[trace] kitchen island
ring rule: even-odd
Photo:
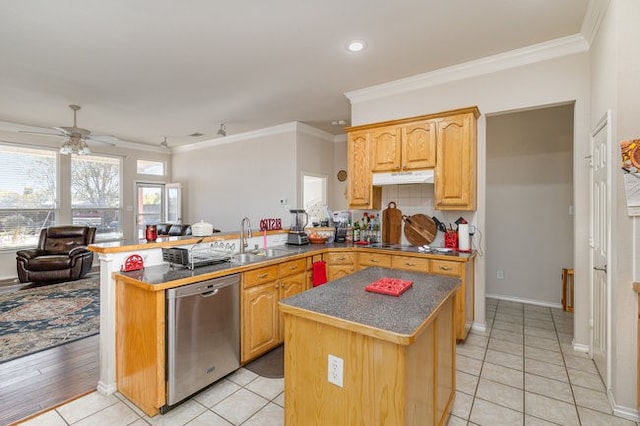
[[[349,425],[353,424],[418,425],[445,424],[455,395],[455,340],[453,300],[461,281],[456,278],[376,267],[371,267],[281,301],[280,308],[284,315],[285,369],[285,425]],[[398,297],[367,292],[365,286],[382,278],[395,278],[414,282],[412,287]]]

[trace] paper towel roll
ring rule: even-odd
[[[470,251],[470,245],[469,224],[458,224],[458,251]]]

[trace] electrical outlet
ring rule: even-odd
[[[504,280],[504,270],[500,269],[498,269],[496,273],[497,279],[500,280]]]
[[[343,387],[343,359],[329,354],[328,357],[328,381],[340,387]]]

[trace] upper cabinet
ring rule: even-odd
[[[350,132],[348,136],[348,167],[349,171],[348,194],[349,207],[355,209],[379,209],[381,205],[381,193],[380,188],[375,189],[372,185],[370,141],[371,137],[370,132]]]
[[[417,117],[352,127],[348,129],[349,207],[355,209],[365,209],[380,208],[381,200],[381,187],[372,187],[372,173],[430,169],[435,169],[435,209],[444,210],[476,210],[476,121],[479,116],[479,110],[475,107],[461,109]]]
[[[393,125],[371,130],[372,172],[388,172],[431,168],[435,167],[436,149],[436,122],[432,120],[425,121],[402,125]]]
[[[435,170],[435,208],[441,210],[476,210],[476,117],[473,112],[439,119],[437,125],[437,158]]]

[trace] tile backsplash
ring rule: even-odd
[[[446,224],[451,223],[455,230],[455,221],[461,216],[471,224],[475,224],[475,212],[464,211],[440,211],[434,209],[434,185],[430,184],[404,184],[400,185],[388,185],[383,187],[382,192],[382,210],[368,210],[367,213],[373,213],[378,217],[382,217],[382,211],[387,208],[390,202],[395,202],[397,208],[405,215],[410,216],[416,214],[424,214],[431,217],[435,217]],[[434,246],[444,246],[444,233],[437,231],[435,240],[430,244]],[[362,218],[365,211],[359,210],[352,210],[352,216],[354,220]],[[409,244],[402,231],[402,244]]]

